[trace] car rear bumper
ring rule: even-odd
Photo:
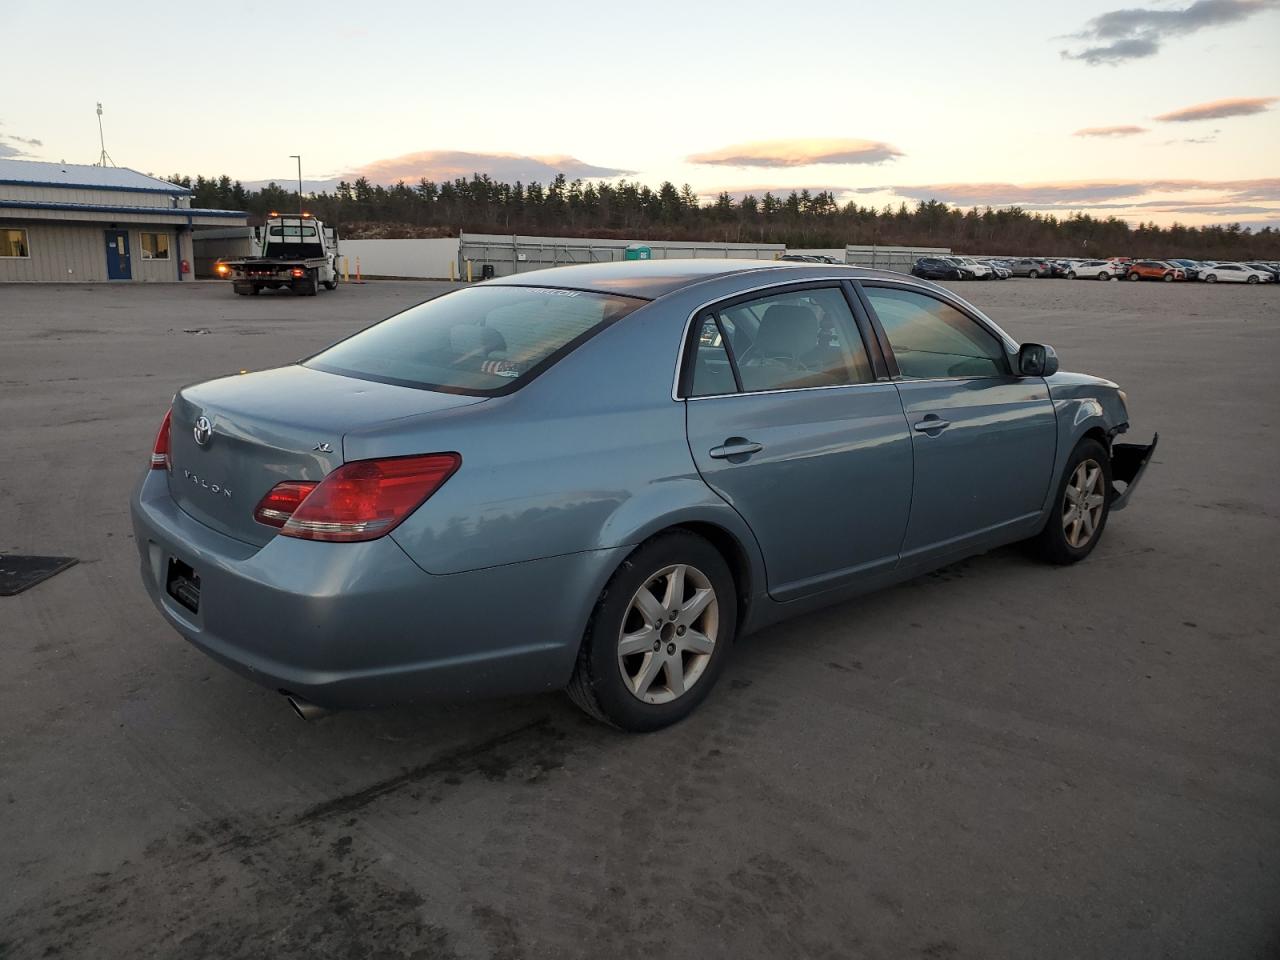
[[[162,615],[186,639],[218,661],[258,683],[331,708],[375,706],[414,701],[498,696],[558,689],[568,682],[592,605],[625,549],[592,551],[445,576],[427,574],[389,537],[363,543],[322,543],[277,536],[261,548],[225,536],[190,517],[171,498],[161,473],[150,472],[131,504],[143,584]],[[199,602],[192,612],[167,590],[171,558],[190,567],[199,579]]]
[[[1124,509],[1128,504],[1151,459],[1158,442],[1158,432],[1149,445],[1116,443],[1112,445],[1111,454],[1112,480],[1113,484],[1110,510],[1115,511]],[[1117,491],[1114,484],[1117,480],[1125,484],[1123,491]]]

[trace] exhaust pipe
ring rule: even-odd
[[[333,711],[305,700],[295,695],[285,692],[285,698],[295,714],[305,721],[316,721],[328,715]]]

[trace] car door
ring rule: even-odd
[[[712,306],[694,317],[683,366],[688,442],[698,470],[710,487],[738,511],[753,531],[763,555],[770,595],[787,601],[894,568],[909,515],[912,471],[911,440],[898,394],[876,346],[868,347],[869,326],[856,320],[851,307],[852,290],[838,282],[774,287]]]
[[[1010,537],[1037,520],[1048,493],[1056,450],[1056,416],[1044,379],[1013,376],[1008,352],[997,334],[954,302],[924,288],[885,281],[864,281],[860,285],[885,348],[912,434],[914,477],[910,518],[902,546],[902,562],[965,552]]]

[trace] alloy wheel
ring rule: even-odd
[[[1082,549],[1091,542],[1101,522],[1106,503],[1105,476],[1101,466],[1094,459],[1085,459],[1077,465],[1066,488],[1062,506],[1062,521],[1064,536],[1068,545],[1076,549]]]
[[[676,564],[659,570],[639,588],[630,603],[619,632],[617,659],[624,683],[633,696],[649,704],[668,703],[682,696],[700,680],[714,652],[719,626],[718,598],[709,578],[697,568],[686,564]]]

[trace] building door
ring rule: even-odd
[[[108,276],[110,280],[131,280],[131,261],[128,232],[124,230],[106,230],[105,236]]]

